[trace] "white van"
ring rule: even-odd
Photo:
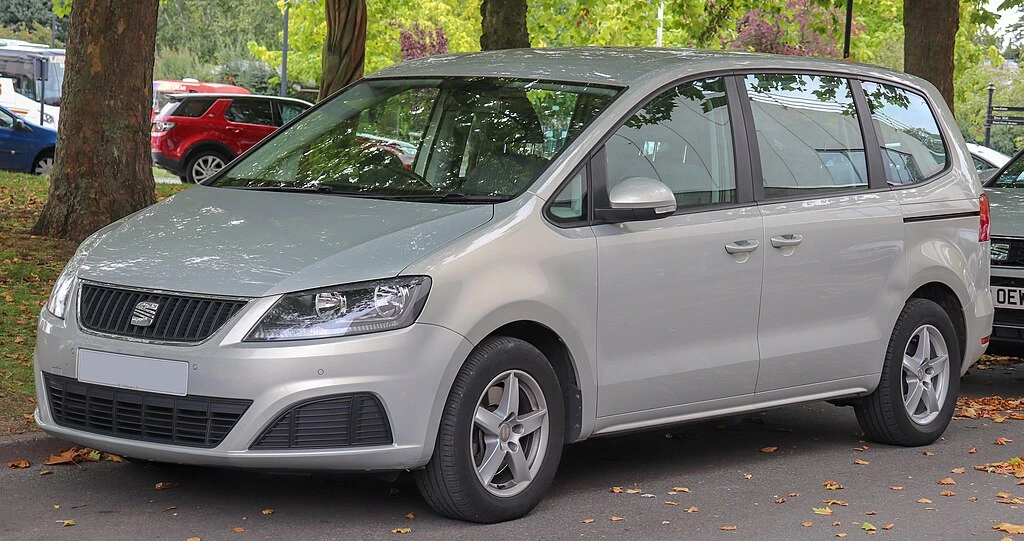
[[[59,118],[59,107],[64,76],[65,50],[18,40],[0,40],[0,105],[33,122],[55,129]],[[47,61],[47,77],[45,81],[36,81],[33,63],[37,57]]]

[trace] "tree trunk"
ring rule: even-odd
[[[928,80],[939,90],[951,110],[954,106],[953,76],[954,66],[954,47],[956,35],[959,25],[959,0],[904,0],[904,71]]]
[[[526,20],[527,0],[482,0],[480,10],[482,18],[482,31],[480,42],[481,50],[491,50],[515,48],[530,48],[530,43]]]
[[[104,226],[151,204],[156,200],[150,149],[150,127],[152,100],[152,84],[158,0],[75,0],[70,24],[56,154],[47,203],[33,229],[34,234],[80,241]]]
[[[322,80],[319,93],[319,100],[323,99],[351,83],[363,77],[366,39],[367,13],[365,0],[325,0],[325,7],[327,26],[327,38],[324,44],[322,56]]]

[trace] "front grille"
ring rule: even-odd
[[[1024,267],[1024,238],[1004,237],[991,237],[991,265],[998,267]]]
[[[253,401],[192,396],[177,397],[155,393],[135,391],[79,382],[73,379],[44,373],[51,414],[57,425],[98,434],[148,442],[194,447],[210,448],[217,446],[234,426]]]
[[[81,286],[79,308],[79,320],[86,329],[109,334],[162,341],[179,342],[197,342],[207,339],[246,304],[245,300],[216,299],[115,288],[86,283]],[[151,324],[145,326],[132,324],[133,316],[142,302],[154,303],[156,307]]]
[[[348,394],[319,399],[294,406],[275,420],[252,445],[251,449],[298,449],[333,448],[392,444],[393,440],[387,416],[380,401],[372,394]]]

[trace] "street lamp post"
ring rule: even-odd
[[[289,5],[285,3],[283,15],[283,36],[282,53],[280,94],[283,98],[287,96],[287,68],[288,46],[288,37]]]
[[[994,95],[995,86],[993,82],[988,85],[988,103],[986,111],[986,117],[984,131],[984,146],[989,147],[990,145],[991,129],[993,117],[992,113],[993,93]]]

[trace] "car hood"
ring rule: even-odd
[[[335,195],[254,191],[196,186],[143,210],[102,231],[83,258],[78,277],[106,283],[170,291],[256,297],[337,284],[395,276],[415,260],[492,219],[492,205],[433,204],[346,197]]]
[[[991,218],[990,232],[992,236],[1009,236],[1024,237],[1024,189],[1014,188],[987,188],[985,191],[989,198]]]

